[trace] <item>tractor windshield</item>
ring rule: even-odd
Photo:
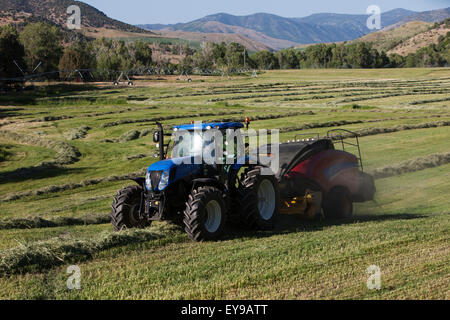
[[[215,141],[214,136],[204,134],[204,132],[194,131],[180,131],[174,136],[175,140],[174,147],[172,153],[172,158],[191,157],[199,156],[203,155],[205,150],[210,148],[213,150],[215,145]]]
[[[241,131],[239,130],[220,130],[210,129],[212,130],[200,131],[179,131],[175,133],[173,137],[174,145],[172,152],[172,158],[193,157],[201,156],[205,159],[216,159],[216,156],[222,159],[235,159],[239,153],[238,148],[243,146]]]

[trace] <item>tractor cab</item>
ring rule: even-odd
[[[169,158],[169,153],[171,154],[170,158],[175,159],[189,157],[195,157],[204,156],[208,151],[215,152],[214,147],[218,148],[223,147],[224,155],[233,156],[227,147],[231,142],[227,140],[227,136],[233,135],[234,140],[233,143],[236,146],[244,145],[243,136],[240,131],[245,126],[239,122],[231,122],[229,123],[194,123],[186,125],[174,126],[172,134],[165,134],[162,125],[157,123],[159,130],[155,132],[153,139],[159,149],[159,157],[161,161]],[[171,142],[165,144],[165,137],[171,137]],[[172,148],[172,152],[168,151]]]
[[[215,158],[217,150],[221,149],[226,157],[233,157],[237,154],[226,149],[229,143],[227,137],[230,133],[234,139],[233,143],[236,147],[239,145],[243,145],[243,139],[240,131],[244,126],[242,123],[235,122],[231,123],[206,123],[177,126],[173,128],[173,132],[172,139],[174,142],[172,153],[172,158],[194,157],[205,156]]]

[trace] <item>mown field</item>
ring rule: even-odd
[[[435,69],[361,70],[310,70],[265,72],[255,79],[250,76],[226,77],[198,77],[191,83],[170,78],[163,81],[137,81],[134,87],[116,87],[108,85],[66,85],[38,86],[34,92],[0,94],[0,298],[5,299],[450,299],[450,68]],[[196,121],[241,121],[248,116],[253,119],[252,127],[258,129],[280,129],[282,142],[291,139],[297,134],[313,132],[323,135],[331,129],[342,128],[360,133],[365,170],[375,174],[378,191],[376,201],[356,206],[354,218],[342,221],[306,222],[295,216],[281,216],[275,230],[267,232],[250,232],[231,226],[223,241],[212,243],[191,243],[180,227],[159,222],[145,230],[113,233],[108,217],[112,197],[122,187],[131,184],[127,179],[143,175],[145,168],[156,160],[153,156],[156,151],[151,135],[156,119],[168,126]],[[382,288],[378,291],[368,290],[366,269],[371,265],[380,266],[382,274]],[[81,270],[81,290],[69,291],[66,286],[69,265],[78,265]]]

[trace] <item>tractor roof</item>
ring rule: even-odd
[[[237,122],[229,122],[225,123],[198,123],[186,125],[175,126],[174,129],[179,130],[184,130],[189,131],[200,130],[205,131],[203,130],[217,129],[221,130],[228,129],[240,129],[244,127],[245,126],[241,123]]]

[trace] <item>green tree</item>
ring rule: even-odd
[[[278,52],[276,55],[278,59],[278,64],[281,69],[295,69],[299,67],[299,62],[297,57],[296,50],[292,49],[286,49]]]
[[[60,77],[65,78],[74,70],[87,69],[96,68],[92,45],[86,41],[82,40],[77,40],[69,46],[64,49],[64,52],[59,62]]]
[[[54,71],[58,69],[58,65],[63,52],[63,48],[61,44],[61,34],[58,28],[45,23],[41,22],[27,25],[20,34],[20,40],[24,47],[25,51],[25,58],[29,70],[33,70],[40,61],[42,63],[38,71],[45,72]]]
[[[279,68],[278,62],[274,54],[269,51],[265,50],[256,53],[251,56],[251,58],[260,70],[261,69],[269,70],[271,69],[275,69]]]
[[[148,44],[142,41],[138,40],[134,42],[133,42],[128,45],[128,48],[134,68],[144,67],[148,67],[151,65],[152,61],[152,50]]]
[[[18,34],[15,28],[9,25],[7,26],[0,27],[0,78],[10,78],[14,77],[21,76],[21,72],[14,63],[14,60],[23,68],[25,64],[24,59],[24,48],[19,41]]]
[[[244,67],[253,66],[253,64],[250,58],[249,58],[247,49],[242,45],[237,43],[230,43],[227,47],[225,56],[226,62],[228,67],[232,69],[236,69]]]
[[[402,67],[405,65],[405,57],[402,56],[398,54],[393,54],[389,56],[390,66],[395,68]]]

